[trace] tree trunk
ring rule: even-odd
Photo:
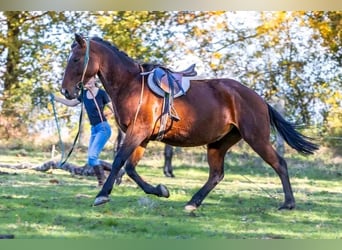
[[[280,135],[279,133],[276,133],[276,149],[278,153],[281,157],[283,157],[285,153],[285,145],[284,140]],[[274,107],[283,117],[285,114],[285,100],[284,98],[280,98],[279,99],[278,98]]]

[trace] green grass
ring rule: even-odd
[[[342,239],[342,223],[341,210],[342,206],[341,163],[335,163],[327,152],[308,157],[293,155],[286,156],[295,197],[297,202],[297,209],[290,211],[277,211],[278,206],[283,202],[283,193],[279,179],[271,168],[260,160],[253,152],[241,153],[237,151],[230,152],[227,156],[224,179],[207,197],[200,208],[194,213],[184,212],[184,205],[205,182],[208,176],[208,169],[203,148],[191,149],[175,149],[174,170],[176,178],[167,178],[163,176],[161,166],[163,162],[161,146],[152,145],[137,169],[143,178],[154,185],[162,183],[168,187],[171,196],[167,199],[144,194],[142,190],[125,175],[121,186],[115,186],[110,197],[111,201],[105,205],[97,207],[91,206],[97,191],[95,177],[75,177],[62,170],[55,170],[45,173],[27,169],[16,169],[0,168],[0,220],[0,234],[14,234],[17,239],[35,238],[96,239],[294,239]],[[3,150],[0,155],[0,163],[27,163],[38,164],[48,160],[49,152]],[[71,162],[82,162],[85,156],[81,151],[71,158]],[[102,158],[110,159],[111,152],[106,152]]]

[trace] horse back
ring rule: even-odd
[[[261,108],[266,111],[267,106],[264,100],[255,91],[248,87],[235,80],[227,78],[221,79],[215,79],[191,80],[191,86],[187,95],[187,105],[193,106],[194,104],[203,107],[203,109],[213,110],[217,108],[219,109],[232,111],[235,112],[243,112],[243,109],[256,109]],[[194,101],[198,99],[198,102]]]
[[[191,142],[189,146],[201,145],[205,142],[215,141],[227,134],[234,126],[239,128],[244,116],[253,119],[255,110],[259,108],[265,112],[265,104],[261,97],[257,95],[254,91],[234,80],[230,79],[205,79],[203,80],[191,80],[191,85],[189,91],[184,95],[174,100],[174,107],[180,119],[179,121],[169,121],[170,130],[166,134],[165,142],[175,145],[172,140],[179,141],[184,144],[183,138],[200,138]]]

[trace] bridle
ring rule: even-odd
[[[85,38],[86,44],[86,51],[84,59],[83,71],[81,79],[76,85],[76,87],[78,90],[82,90],[84,86],[84,82],[85,74],[87,70],[89,61],[90,42],[89,38],[87,38],[86,40]]]

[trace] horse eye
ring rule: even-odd
[[[73,62],[77,62],[81,59],[78,58],[75,58],[74,57]]]

